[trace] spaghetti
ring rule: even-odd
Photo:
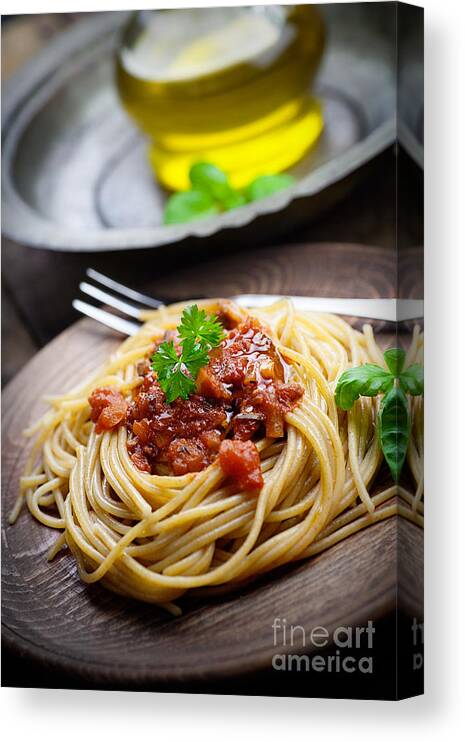
[[[219,456],[213,457],[202,470],[174,475],[163,461],[148,471],[139,468],[131,457],[130,432],[124,423],[97,434],[88,399],[96,389],[112,388],[130,402],[135,398],[143,381],[140,364],[152,354],[154,345],[177,327],[185,304],[177,304],[144,314],[145,323],[137,334],[125,340],[98,373],[67,394],[49,399],[50,410],[25,433],[35,438],[20,484],[20,493],[10,519],[16,520],[24,500],[35,519],[62,532],[49,555],[50,559],[66,544],[76,560],[81,579],[88,583],[99,581],[115,592],[161,605],[175,614],[180,611],[175,601],[188,590],[233,587],[279,566],[314,555],[363,528],[399,512],[421,525],[423,509],[421,398],[411,400],[412,430],[407,459],[417,489],[413,494],[393,484],[377,491],[374,484],[383,459],[375,426],[380,399],[362,396],[348,413],[337,409],[333,395],[339,375],[349,367],[369,362],[383,365],[383,355],[368,324],[361,333],[335,315],[297,312],[290,301],[283,299],[270,307],[249,311],[264,326],[277,352],[286,364],[291,382],[302,387],[302,395],[285,412],[285,433],[279,438],[255,435],[262,485],[257,491],[244,490],[222,467]],[[420,360],[423,338],[416,328],[408,354],[409,362]],[[198,302],[208,312],[219,312],[219,302]]]

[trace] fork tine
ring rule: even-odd
[[[77,311],[123,334],[131,336],[135,334],[140,328],[138,324],[122,318],[80,300],[73,300],[72,305]]]
[[[140,319],[140,310],[132,305],[86,282],[81,282],[79,285],[79,289],[84,293],[101,302],[110,306],[131,317],[138,319]]]
[[[110,289],[140,304],[156,309],[163,305],[163,302],[148,296],[126,286],[108,277],[92,268],[88,268],[85,273],[88,277]]]

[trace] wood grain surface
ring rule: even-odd
[[[79,293],[79,282],[83,280],[86,267],[91,266],[125,283],[167,301],[186,298],[243,292],[285,293],[321,296],[395,296],[396,278],[396,254],[394,249],[372,248],[367,245],[349,246],[345,243],[305,239],[297,244],[289,242],[268,247],[240,245],[226,247],[220,244],[207,248],[201,243],[192,242],[173,252],[134,251],[128,254],[83,255],[34,250],[3,240],[3,278],[10,295],[22,317],[26,319],[31,335],[39,345],[43,345],[76,320],[78,316],[70,303]],[[6,333],[4,347],[17,341]],[[354,259],[357,270],[353,271]]]
[[[65,391],[96,367],[121,340],[117,335],[89,320],[81,320],[41,350],[7,387],[3,395],[2,538],[3,633],[6,641],[27,655],[53,666],[99,681],[132,683],[190,681],[229,677],[270,666],[274,652],[272,622],[275,617],[286,617],[289,623],[300,624],[308,630],[320,624],[330,631],[339,625],[362,624],[396,609],[399,537],[399,524],[395,517],[359,533],[308,562],[280,570],[231,595],[210,599],[194,597],[182,599],[183,616],[174,619],[152,605],[144,605],[109,593],[97,584],[89,587],[79,581],[73,559],[65,553],[49,564],[45,554],[55,538],[55,533],[38,523],[25,510],[14,527],[7,524],[8,513],[17,493],[18,481],[29,448],[20,431],[44,410],[41,396]],[[259,256],[231,257],[225,267],[204,264],[203,269],[175,273],[163,283],[164,295],[175,298],[262,290],[325,295],[359,296],[392,295],[386,276],[390,270],[385,251],[346,245],[307,246],[308,268],[304,277],[293,266],[293,248],[286,248],[270,268],[273,253],[262,250]],[[403,524],[409,555],[421,555],[421,531],[407,522]],[[410,599],[418,604],[418,588],[410,585]],[[159,284],[156,279],[150,282],[155,290]]]

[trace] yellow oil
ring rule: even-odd
[[[316,7],[308,6],[267,6],[143,11],[133,16],[125,31],[118,55],[116,72],[119,94],[128,112],[151,140],[149,157],[157,178],[171,190],[183,190],[189,187],[188,172],[192,163],[200,160],[212,162],[227,172],[233,186],[241,188],[258,175],[280,172],[293,165],[314,145],[322,130],[323,120],[320,102],[309,92],[324,48],[324,28]]]

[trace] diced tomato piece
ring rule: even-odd
[[[218,452],[222,440],[220,432],[216,430],[209,430],[202,433],[201,432],[200,439],[202,443],[209,451]]]
[[[200,369],[197,379],[197,388],[200,394],[206,397],[221,400],[231,401],[232,397],[232,393],[227,389],[226,385],[215,376],[209,369],[209,367],[205,367]]]
[[[277,395],[280,403],[285,409],[287,413],[303,395],[304,390],[300,383],[282,383],[277,385]]]
[[[151,468],[147,458],[139,447],[130,457],[135,466],[140,470],[151,474]]]
[[[146,417],[141,420],[135,420],[132,426],[132,430],[133,434],[137,437],[142,445],[149,443],[151,435],[151,432],[149,420]]]
[[[232,421],[232,425],[234,433],[234,438],[244,441],[252,438],[259,430],[263,421],[258,419],[241,418],[236,416]]]
[[[226,439],[222,441],[219,454],[220,464],[225,474],[232,477],[237,483],[241,489],[248,490],[258,490],[262,488],[264,483],[263,476],[261,470],[259,453],[255,444],[251,441],[243,441]]]
[[[189,473],[202,471],[209,463],[205,448],[200,441],[193,439],[185,439],[179,438],[172,442],[167,449],[167,460],[171,467],[174,475],[181,475]]]
[[[117,390],[110,388],[100,388],[93,391],[88,400],[91,407],[91,419],[96,425],[96,433],[101,433],[105,430],[109,430],[119,425],[125,418],[128,405],[122,394]]]

